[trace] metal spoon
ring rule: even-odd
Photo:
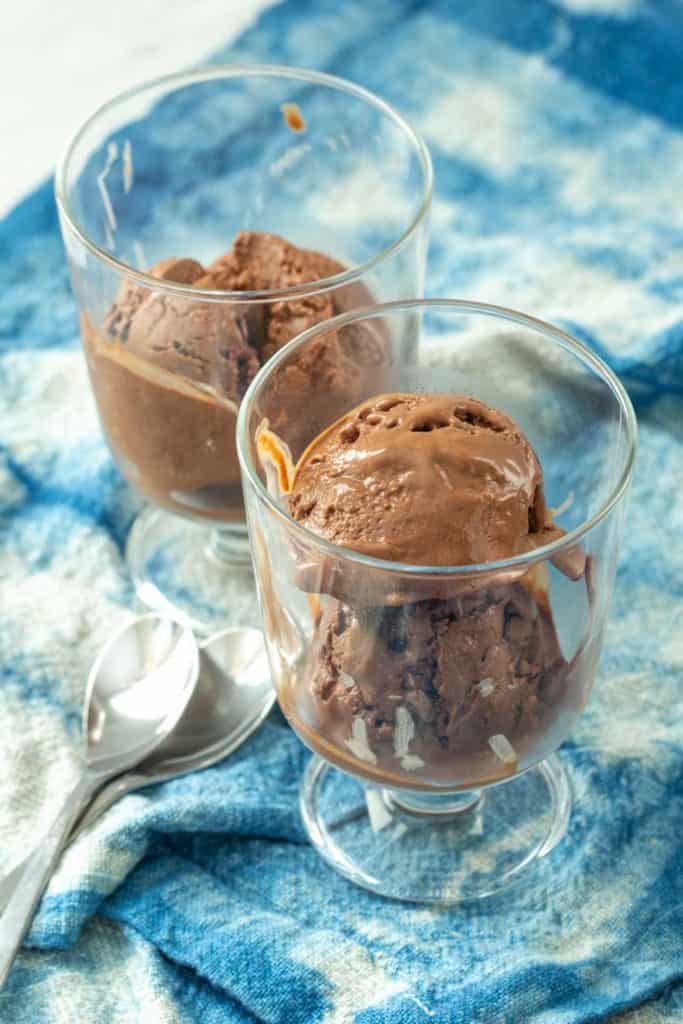
[[[83,729],[85,742],[83,772],[46,837],[25,864],[17,885],[0,919],[0,987],[4,983],[73,824],[95,793],[109,779],[139,763],[159,745],[181,716],[192,694],[198,675],[198,648],[192,632],[186,627],[157,614],[148,614],[135,620],[114,636],[97,657],[88,679],[84,709]]]
[[[236,750],[257,728],[271,709],[275,699],[262,632],[246,627],[232,627],[213,635],[200,645],[200,665],[197,685],[184,713],[170,735],[144,762],[104,787],[77,823],[69,838],[70,842],[88,828],[122,796],[150,785],[177,777],[215,764]]]
[[[272,686],[262,632],[249,628],[229,628],[214,635],[200,645],[199,677],[192,697],[172,732],[142,763],[104,786],[74,826],[69,837],[69,843],[91,826],[120,798],[141,788],[210,766],[230,755],[253,733],[271,709],[275,696]],[[0,912],[15,890],[25,862],[21,862],[0,883]]]

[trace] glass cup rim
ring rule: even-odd
[[[78,127],[69,140],[56,169],[54,191],[59,213],[79,242],[98,259],[120,274],[139,285],[189,298],[213,301],[248,303],[283,300],[293,296],[302,297],[320,294],[357,281],[379,264],[402,248],[423,223],[431,205],[434,181],[432,160],[425,142],[409,120],[396,108],[378,95],[351,81],[325,72],[285,65],[250,63],[237,63],[211,66],[173,73],[147,80],[117,94],[102,104]],[[423,173],[423,188],[421,201],[409,224],[395,241],[362,264],[325,278],[283,288],[245,291],[197,288],[190,285],[159,279],[116,258],[92,240],[71,212],[67,196],[67,184],[71,161],[86,132],[104,115],[119,105],[145,93],[166,87],[168,91],[208,81],[256,77],[294,79],[322,86],[354,96],[374,107],[396,124],[410,141],[418,157]]]
[[[236,429],[237,451],[242,471],[259,498],[289,529],[334,558],[356,563],[373,570],[414,577],[474,577],[510,569],[517,569],[544,561],[573,546],[607,516],[625,495],[631,479],[637,446],[637,421],[632,403],[623,385],[608,365],[587,346],[562,329],[537,318],[503,306],[469,300],[430,298],[394,301],[365,307],[338,315],[308,329],[286,344],[263,365],[253,379],[240,404]],[[430,310],[476,314],[510,321],[544,336],[575,355],[607,383],[622,412],[627,433],[628,451],[619,479],[608,497],[595,514],[558,539],[521,554],[489,562],[448,566],[429,566],[395,562],[366,555],[330,541],[306,527],[277,505],[258,475],[249,454],[247,424],[250,408],[269,375],[298,348],[317,336],[358,321],[371,319],[388,314]]]

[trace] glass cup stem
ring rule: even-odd
[[[396,810],[401,812],[419,817],[439,820],[457,816],[473,809],[478,805],[484,795],[481,789],[470,789],[454,793],[435,794],[384,788],[380,791],[384,804],[392,811]]]
[[[205,546],[205,553],[208,559],[216,565],[222,566],[249,565],[251,560],[246,524],[240,523],[234,523],[214,528],[210,533]]]

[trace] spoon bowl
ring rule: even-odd
[[[223,759],[236,750],[257,728],[271,709],[275,699],[263,636],[259,630],[246,627],[231,627],[213,635],[200,645],[198,680],[192,696],[175,728],[157,748],[134,770],[112,781],[99,792],[72,832],[71,840],[93,824],[118,799],[127,793],[207,767]]]
[[[83,733],[85,740],[85,764],[91,772],[108,775],[121,771],[142,760],[170,733],[185,710],[198,676],[199,656],[196,642],[190,630],[174,621],[155,614],[149,614],[138,618],[118,632],[101,651],[93,664],[87,683],[83,719]]]

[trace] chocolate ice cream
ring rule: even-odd
[[[544,565],[497,576],[431,577],[418,599],[399,595],[385,574],[385,600],[376,585],[364,586],[374,570],[339,560],[315,575],[308,553],[297,568],[299,585],[320,595],[320,611],[307,672],[308,684],[285,687],[281,699],[286,712],[310,745],[338,764],[389,784],[469,786],[508,775],[543,751],[566,701],[574,668],[563,656],[551,614]],[[339,546],[388,561],[423,566],[462,566],[504,559],[531,550],[557,534],[545,506],[542,471],[532,447],[512,419],[472,398],[452,395],[383,395],[365,402],[321,434],[307,449],[295,469],[289,500],[290,513],[307,528]]]
[[[232,250],[220,257],[209,267],[207,278],[200,281],[198,286],[238,291],[255,291],[290,288],[309,282],[331,277],[344,271],[343,265],[323,254],[309,250],[299,249],[277,236],[258,232],[243,232],[235,238]],[[337,311],[333,295],[328,292],[271,303],[267,308],[261,333],[255,339],[262,360],[269,358],[275,351],[302,331],[333,316]]]
[[[277,301],[255,300],[229,303],[153,290],[126,281],[104,320],[104,330],[98,333],[88,318],[83,318],[84,347],[101,420],[114,454],[124,474],[142,492],[160,504],[185,514],[227,520],[243,518],[242,498],[234,435],[238,405],[254,375],[265,360],[299,332],[334,315],[348,299],[348,287],[337,307],[335,291]],[[191,258],[165,260],[150,268],[152,276],[202,289],[240,291],[287,289],[333,276],[344,269],[341,264],[320,253],[297,248],[278,236],[257,232],[241,232],[230,250],[206,268]],[[319,358],[300,368],[299,397],[315,390],[316,374],[334,372],[344,379],[347,363],[334,335],[321,342]],[[274,421],[281,414],[288,395],[273,411]]]
[[[316,439],[297,468],[289,506],[294,517],[309,528],[337,544],[384,560],[419,565],[459,565],[488,562],[522,553],[537,541],[546,521],[541,469],[531,446],[511,419],[471,397],[423,395],[390,395],[371,400]]]

